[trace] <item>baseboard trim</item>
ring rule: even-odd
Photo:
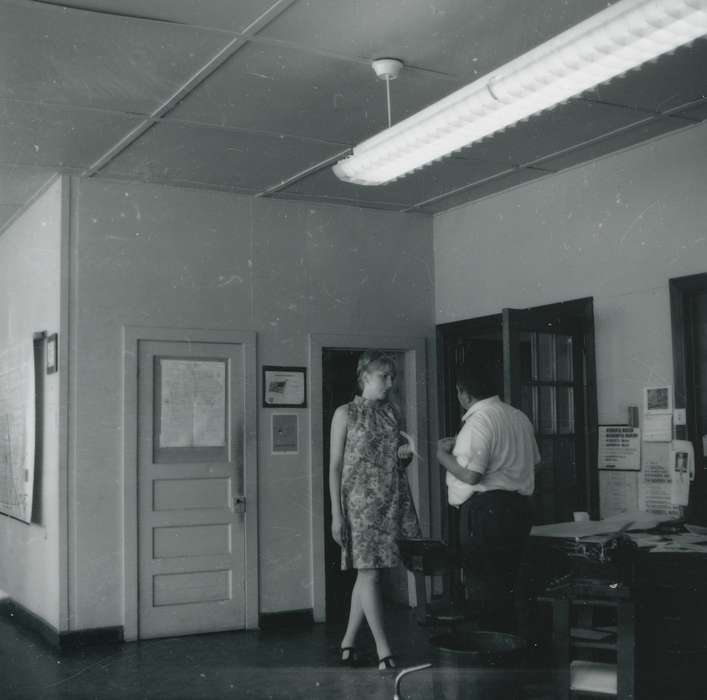
[[[289,628],[304,627],[314,625],[313,609],[303,609],[271,613],[261,613],[259,616],[259,627],[261,631],[274,630],[280,630]]]
[[[57,650],[65,650],[94,645],[123,643],[124,639],[123,626],[97,628],[67,632],[60,632],[52,625],[19,603],[8,597],[0,600],[0,616],[36,634],[45,642]]]

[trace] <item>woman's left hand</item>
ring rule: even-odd
[[[403,460],[410,459],[414,456],[419,456],[416,449],[416,442],[414,437],[404,431],[400,431],[400,434],[407,442],[399,446],[397,452],[398,458]]]

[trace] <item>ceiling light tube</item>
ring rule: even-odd
[[[554,106],[697,38],[707,34],[707,0],[621,0],[613,5],[485,76],[354,147],[352,153],[332,167],[341,180],[362,185],[380,185],[390,182],[535,114]]]

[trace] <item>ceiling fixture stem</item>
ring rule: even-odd
[[[387,103],[388,125],[389,129],[392,125],[391,112],[390,84],[390,80],[385,80],[386,85]]]

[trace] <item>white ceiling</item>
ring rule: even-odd
[[[402,59],[407,67],[391,85],[393,121],[406,117],[612,3],[606,0],[241,0],[73,0],[69,8],[59,1],[0,0],[0,226],[11,220],[55,172],[218,189],[269,197],[331,202],[404,211],[436,212],[580,163],[707,118],[707,39],[701,40],[609,84],[485,140],[445,160],[387,186],[370,188],[339,182],[329,166],[358,142],[387,126],[385,86],[371,71],[370,60],[386,55]]]

